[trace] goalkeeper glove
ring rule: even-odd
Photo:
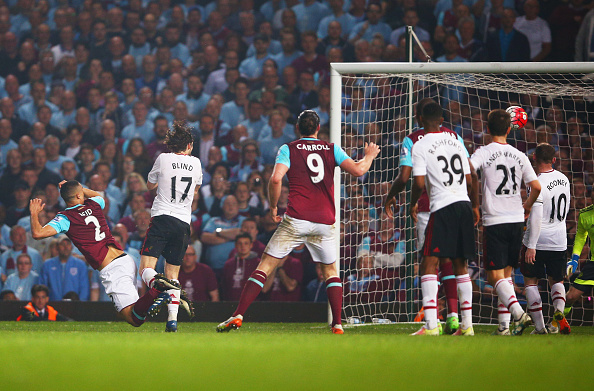
[[[573,254],[571,260],[567,262],[567,274],[569,277],[572,273],[573,275],[574,270],[577,270],[578,263],[580,255],[578,254]]]

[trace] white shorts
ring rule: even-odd
[[[337,257],[335,243],[336,243],[334,235],[335,225],[329,225],[311,222],[290,217],[285,215],[269,242],[264,252],[269,255],[276,258],[281,259],[288,255],[295,247],[304,244],[308,249],[314,262],[318,262],[326,264],[331,264],[335,262]]]
[[[136,276],[137,272],[136,265],[133,259],[130,255],[126,254],[127,255],[117,258],[99,272],[99,276],[107,294],[111,299],[118,312],[127,307],[135,303],[139,298],[138,292],[136,286]]]
[[[417,250],[418,254],[420,254],[424,244],[426,227],[427,227],[430,216],[430,212],[419,212],[417,215],[417,223],[416,227],[417,233]],[[422,256],[419,255],[419,260]]]

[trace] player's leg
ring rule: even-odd
[[[156,280],[161,280],[166,286],[170,284],[163,275],[159,275],[155,269],[159,257],[167,245],[171,229],[171,219],[178,220],[169,216],[157,216],[152,219],[141,250],[141,259],[139,272],[142,279],[149,289],[154,286]],[[177,287],[173,284],[167,288],[174,289]]]
[[[334,334],[344,334],[341,322],[343,293],[342,286],[342,282],[339,276],[339,272],[337,260],[336,245],[334,230],[333,226],[323,224],[311,223],[311,236],[306,236],[305,240],[305,244],[312,257],[313,261],[321,264],[321,268],[326,287],[327,295],[332,315],[331,329]],[[315,240],[309,240],[315,237]]]
[[[594,261],[587,261],[583,266],[580,274],[576,277],[567,293],[566,300],[566,307],[563,315],[568,315],[574,303],[578,300],[584,295],[588,295],[592,292],[594,285]]]
[[[524,277],[525,291],[527,302],[527,310],[535,326],[535,334],[547,334],[542,309],[542,300],[538,286],[538,278],[545,278],[545,265],[542,252],[537,250],[536,253],[536,259],[534,263],[530,264],[526,262],[526,254],[527,248],[523,245],[520,256],[520,268],[521,272]]]
[[[471,279],[468,272],[468,264],[465,258],[456,258],[452,260],[453,270],[455,274],[458,297],[460,304],[461,319],[462,319],[461,327],[455,332],[461,335],[474,335],[472,321],[472,295],[473,289]]]
[[[166,325],[166,332],[177,332],[177,320],[178,312],[180,304],[181,296],[181,289],[169,289],[165,292],[170,295],[171,301],[167,305],[168,313],[168,317]],[[173,282],[179,284],[179,273],[180,265],[173,265],[166,262],[165,265],[164,272],[165,276]]]
[[[261,260],[255,271],[251,274],[242,291],[238,306],[231,317],[217,326],[217,332],[225,332],[239,328],[242,324],[243,316],[251,304],[263,289],[267,278],[276,268],[282,259],[288,255],[294,248],[302,244],[304,241],[302,232],[308,233],[309,226],[306,221],[295,219],[285,216],[268,243]]]
[[[563,282],[566,272],[566,266],[565,251],[547,251],[545,261],[549,284],[551,292],[551,296],[554,312],[550,329],[560,332],[563,334],[568,334],[571,332],[571,328],[565,316],[566,291]]]

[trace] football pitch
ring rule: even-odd
[[[594,327],[573,327],[571,335],[529,335],[532,327],[521,337],[490,336],[496,326],[475,326],[476,337],[415,337],[407,335],[420,327],[416,324],[382,325],[345,328],[345,335],[333,335],[323,324],[269,323],[245,323],[240,330],[221,334],[215,333],[215,323],[180,323],[178,334],[164,333],[164,323],[149,322],[137,329],[122,322],[77,322],[55,323],[0,322],[0,389],[5,390],[237,390],[394,390],[461,389],[465,390],[510,389],[590,389],[594,381],[591,366],[594,347]]]

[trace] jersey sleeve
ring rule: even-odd
[[[457,138],[461,143],[464,147],[464,150],[466,154],[466,157],[469,158],[470,156],[466,147],[465,142],[464,144],[464,139],[459,135],[457,135]]]
[[[477,171],[481,169],[482,168],[484,163],[483,154],[481,148],[478,149],[478,150],[474,152],[472,156],[470,157],[472,165]]]
[[[290,152],[289,148],[287,144],[284,144],[279,148],[275,162],[275,164],[283,164],[290,168]]]
[[[68,231],[70,226],[70,222],[69,220],[65,215],[61,214],[57,214],[47,225],[51,226],[52,227],[56,230],[57,234],[63,233]]]
[[[197,169],[196,178],[196,186],[201,186],[203,181],[203,171],[201,163],[197,158],[199,165],[197,165],[201,168],[198,170]]]
[[[105,208],[105,201],[102,197],[98,196],[97,196],[89,198],[89,199],[99,204],[102,210],[103,209]]]
[[[412,153],[411,155],[413,145],[412,141],[409,137],[405,137],[401,146],[399,162],[399,166],[405,166],[412,167]]]
[[[342,148],[335,144],[334,145],[334,154],[336,165],[339,166],[346,160],[350,158]]]
[[[413,176],[426,176],[427,172],[426,160],[420,148],[412,148],[412,172]]]
[[[148,175],[148,181],[154,184],[158,183],[158,181],[160,170],[160,165],[161,155],[159,155],[155,161],[155,162],[151,170]]]
[[[588,231],[586,225],[585,214],[581,212],[578,218],[577,230],[574,242],[573,250],[572,254],[580,256],[585,244],[588,235]]]

